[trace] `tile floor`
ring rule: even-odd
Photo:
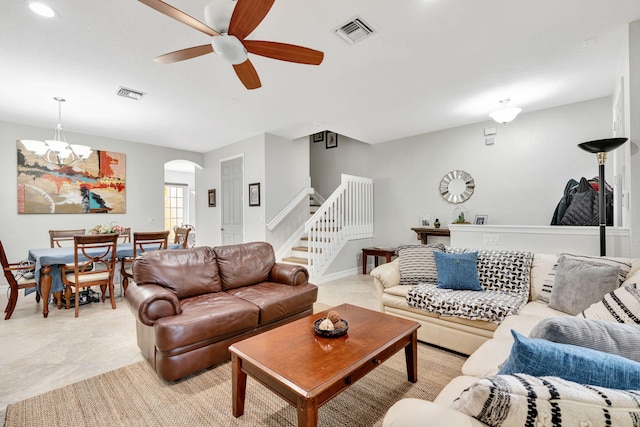
[[[36,303],[34,293],[26,297],[22,295],[10,320],[0,320],[0,421],[4,424],[7,404],[46,392],[135,362],[143,359],[136,344],[135,321],[122,297],[116,297],[117,310],[112,310],[109,303],[94,303],[80,307],[79,317],[74,319],[74,310],[58,310],[52,303],[47,320],[42,317],[42,303]],[[377,307],[372,276],[359,274],[319,285],[318,302],[332,306],[348,303],[373,309]],[[6,307],[7,295],[0,296],[0,307]]]

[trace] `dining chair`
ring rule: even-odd
[[[188,236],[191,230],[189,227],[176,227],[174,231],[174,243],[176,244],[180,244],[184,247],[182,248],[187,248],[188,242]]]
[[[131,241],[131,228],[124,228],[122,232],[119,234],[119,238],[118,243],[130,243]]]
[[[22,263],[9,263],[3,246],[0,240],[0,262],[3,268],[5,277],[9,285],[10,293],[5,311],[5,320],[8,320],[11,316],[15,308],[19,294],[19,290],[33,288],[38,288],[34,277],[35,265],[25,265]],[[40,294],[36,291],[36,302],[40,302]]]
[[[86,233],[85,229],[68,229],[66,230],[49,230],[50,238],[50,244],[51,248],[64,246],[63,242],[73,242],[73,237],[76,235],[85,235]]]
[[[188,235],[188,242],[187,247],[194,247],[195,245],[195,239],[196,235],[195,231],[195,226],[188,224],[182,224],[181,227],[190,229],[190,231]]]
[[[136,258],[147,250],[158,250],[167,249],[168,245],[168,241],[169,231],[159,231],[155,232],[133,232],[133,256],[124,258],[121,261],[121,269],[120,271],[122,279],[123,292],[125,295],[129,283],[129,279],[133,277],[133,264]]]
[[[65,294],[66,308],[69,310],[72,287],[75,292],[75,318],[79,313],[79,289],[94,286],[100,286],[102,293],[102,301],[105,301],[106,292],[108,288],[112,309],[116,308],[113,279],[116,266],[116,254],[118,234],[99,234],[95,235],[74,235],[74,264],[61,266],[62,281],[65,286]]]

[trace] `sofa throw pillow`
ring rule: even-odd
[[[640,363],[640,326],[614,323],[569,316],[559,316],[544,319],[537,324],[529,334],[529,338],[537,338],[563,344],[569,344],[601,351],[622,356]]]
[[[495,427],[518,426],[579,426],[602,427],[608,426],[625,427],[636,426],[640,415],[640,408],[638,404],[640,397],[640,391],[624,391],[601,387],[587,386],[550,376],[537,377],[523,374],[490,376],[479,380],[463,392],[451,405],[453,409],[475,418],[488,425]]]
[[[629,324],[640,325],[640,291],[635,283],[628,284],[613,291],[603,297],[602,300],[593,304],[577,315],[582,318]]]
[[[620,266],[620,275],[619,280],[621,285],[624,282],[631,268],[631,260],[627,258],[618,258],[594,256],[576,255],[565,253],[559,255],[558,261],[560,257],[564,255],[569,258],[578,260],[594,264],[616,266]],[[551,292],[555,282],[555,277],[558,263],[556,262],[544,281],[538,300],[542,302],[549,303]]]
[[[556,274],[555,283],[552,289],[548,305],[552,308],[569,314],[576,315],[594,303],[601,300],[603,296],[619,287],[619,266],[596,265],[569,258],[563,255],[559,259]]]
[[[400,285],[415,285],[419,283],[427,283],[436,284],[438,279],[437,269],[434,257],[434,252],[444,252],[445,248],[443,244],[429,244],[425,245],[401,245],[397,248],[400,276]]]
[[[530,252],[499,250],[479,250],[477,257],[477,265],[479,281],[481,286],[484,290],[491,290],[528,295],[530,290],[530,276],[534,255]],[[451,247],[446,249],[448,253],[467,253],[477,251],[472,249]]]
[[[434,253],[437,269],[437,286],[441,289],[466,290],[479,291],[483,290],[478,279],[477,262],[477,252],[455,254],[440,252]]]
[[[640,363],[631,360],[623,357],[606,353],[599,351],[567,344],[560,344],[545,340],[526,337],[512,330],[514,342],[509,356],[498,374],[505,375],[520,373],[536,376],[555,376],[579,383],[623,390],[640,390]]]

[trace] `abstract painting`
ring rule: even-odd
[[[63,214],[86,213],[105,213],[120,214],[126,212],[126,181],[125,154],[110,151],[94,150],[86,160],[78,160],[69,164],[59,164],[27,150],[21,142],[17,141],[18,214],[38,214],[43,213]]]

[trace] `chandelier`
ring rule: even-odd
[[[61,106],[65,99],[58,97],[52,98],[58,102],[58,114],[59,112],[58,122],[55,128],[54,137],[52,140],[47,140],[43,141],[22,139],[20,141],[28,151],[37,156],[50,163],[60,165],[71,165],[81,160],[86,160],[93,152],[90,146],[75,144],[68,144],[64,135],[64,131],[61,122]]]

